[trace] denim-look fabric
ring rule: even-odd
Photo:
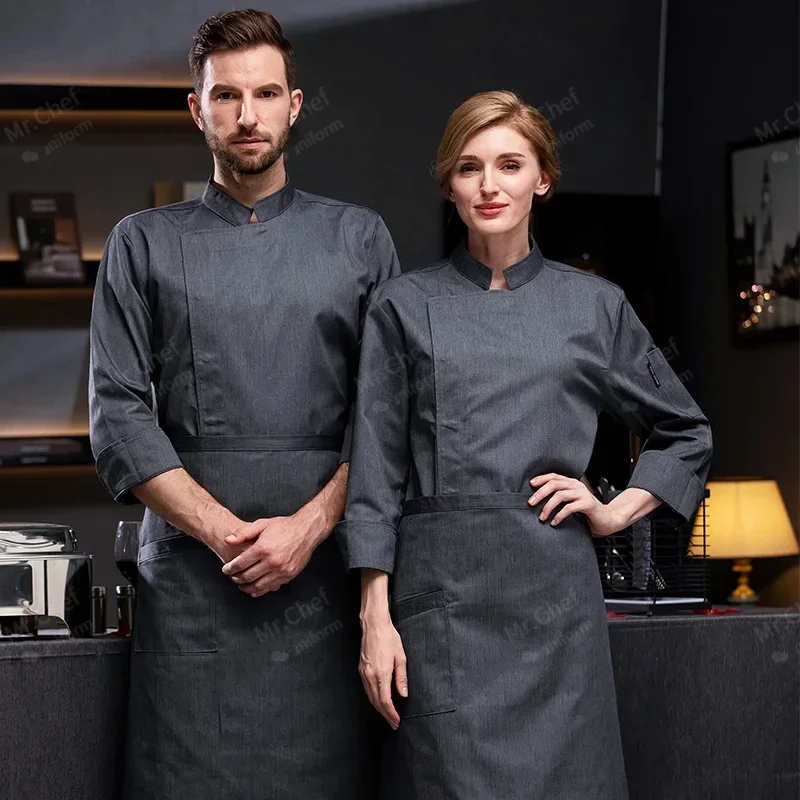
[[[711,455],[709,424],[615,284],[571,267],[544,259],[534,242],[530,255],[504,272],[510,290],[490,292],[491,271],[460,246],[449,259],[390,280],[377,289],[368,308],[363,339],[345,520],[334,530],[349,569],[372,567],[392,573],[391,611],[408,659],[409,698],[397,700],[402,719],[399,729],[389,735],[382,800],[462,800],[477,798],[580,800],[624,800],[627,796],[604,604],[596,556],[585,517],[575,513],[554,528],[527,504],[532,476],[553,472],[580,478],[592,453],[599,411],[606,409],[646,440],[629,485],[651,491],[674,513],[689,520],[699,506]]]
[[[244,520],[291,514],[319,492],[349,455],[351,417],[362,325],[368,298],[380,281],[400,273],[393,244],[381,217],[369,210],[311,195],[287,186],[248,209],[209,182],[203,198],[135,214],[120,221],[108,239],[98,277],[91,326],[90,410],[91,440],[101,482],[120,504],[137,502],[130,489],[162,472],[182,466],[219,501]],[[367,704],[358,675],[358,587],[347,573],[333,538],[323,542],[299,577],[277,591],[253,600],[222,574],[218,556],[146,509],[139,551],[139,593],[134,635],[126,784],[127,799],[349,800],[374,798],[378,714]]]

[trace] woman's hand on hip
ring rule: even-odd
[[[556,526],[572,513],[579,512],[585,515],[591,534],[598,536],[606,536],[617,532],[625,527],[627,522],[616,510],[601,502],[582,481],[555,473],[549,473],[533,477],[529,483],[536,490],[528,501],[529,505],[534,506],[549,498],[541,510],[539,518],[543,522],[548,520],[558,506],[562,506],[551,520],[551,525]]]
[[[362,618],[362,635],[359,671],[365,690],[371,703],[395,730],[399,727],[400,718],[392,699],[392,687],[394,682],[399,694],[404,697],[408,696],[406,665],[406,657],[400,636],[388,615],[383,615],[379,618]]]

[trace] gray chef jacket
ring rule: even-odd
[[[346,512],[335,531],[348,568],[375,568],[392,574],[391,613],[406,656],[409,697],[394,697],[402,722],[388,737],[380,800],[463,798],[574,798],[582,800],[628,800],[602,589],[594,546],[584,514],[574,513],[554,527],[528,505],[531,477],[552,472],[579,479],[590,461],[600,411],[605,409],[646,440],[629,485],[651,492],[687,521],[699,506],[711,454],[709,423],[668,364],[617,285],[577,269],[544,259],[535,243],[529,255],[503,272],[510,290],[488,292],[493,272],[460,246],[449,259],[385,282],[372,297],[364,329]]]
[[[366,300],[378,282],[400,272],[392,240],[382,219],[370,210],[296,190],[291,184],[256,203],[252,210],[209,182],[202,198],[130,215],[117,224],[107,242],[97,282],[93,311],[90,380],[91,441],[100,479],[112,496],[124,505],[138,502],[129,489],[167,470],[183,466],[169,438],[174,435],[225,434],[324,434],[342,438],[340,462],[349,459],[354,383]],[[260,285],[244,287],[250,302],[240,304],[237,257],[251,247],[261,249]],[[221,256],[216,272],[203,272],[195,266],[208,255]],[[202,342],[193,337],[193,329],[217,319]],[[305,304],[314,309],[315,318],[298,328]],[[207,251],[208,232],[217,232],[211,254]],[[277,307],[271,301],[281,294],[291,298]],[[154,418],[150,381],[158,407],[158,419]],[[249,225],[254,210],[260,225]],[[255,391],[262,379],[268,392]]]

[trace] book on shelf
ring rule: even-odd
[[[26,284],[34,285],[51,284],[85,284],[86,273],[81,254],[80,240],[74,195],[66,192],[56,193],[10,193],[9,200],[12,234],[19,253],[22,280]]]

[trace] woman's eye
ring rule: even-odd
[[[510,163],[505,164],[503,168],[503,169],[510,168],[511,171],[517,171],[520,169],[520,165],[516,163],[512,162],[508,162]]]
[[[465,164],[460,167],[459,172],[463,174],[474,170],[475,169],[474,165],[469,164]]]

